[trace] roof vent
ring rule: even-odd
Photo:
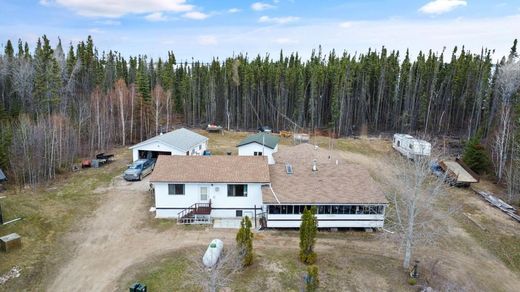
[[[317,172],[318,170],[317,165],[317,161],[315,158],[313,161],[312,170],[313,172]]]
[[[287,163],[285,166],[286,168],[286,172],[288,175],[293,174],[293,166],[291,164]]]

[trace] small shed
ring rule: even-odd
[[[160,155],[202,155],[207,148],[208,138],[199,134],[184,128],[181,128],[165,134],[161,134],[130,147],[133,153],[133,161],[140,159],[147,159],[156,158]]]
[[[269,165],[276,163],[272,155],[278,151],[278,145],[280,138],[277,136],[263,132],[259,132],[259,133],[246,137],[237,144],[239,156],[267,156]]]

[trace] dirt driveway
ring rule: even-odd
[[[115,291],[117,284],[117,280],[126,269],[155,255],[166,253],[176,249],[196,244],[207,242],[216,237],[226,240],[234,240],[235,231],[212,229],[208,232],[187,231],[176,228],[170,228],[165,231],[159,231],[145,225],[150,219],[145,210],[149,209],[148,189],[149,183],[146,179],[140,182],[127,182],[117,177],[109,188],[98,189],[105,194],[103,201],[98,209],[94,211],[93,215],[85,219],[76,230],[66,237],[66,244],[73,246],[73,252],[71,257],[59,270],[56,277],[50,284],[47,291]]]

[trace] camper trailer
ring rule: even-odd
[[[415,138],[410,135],[404,134],[394,134],[393,139],[393,148],[409,159],[413,159],[416,156],[430,156],[431,152],[431,145],[429,142]]]

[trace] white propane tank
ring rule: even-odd
[[[203,257],[203,264],[208,268],[210,268],[214,266],[217,262],[219,258],[223,248],[223,243],[222,241],[218,239],[213,239],[215,240],[212,240],[207,249]]]

